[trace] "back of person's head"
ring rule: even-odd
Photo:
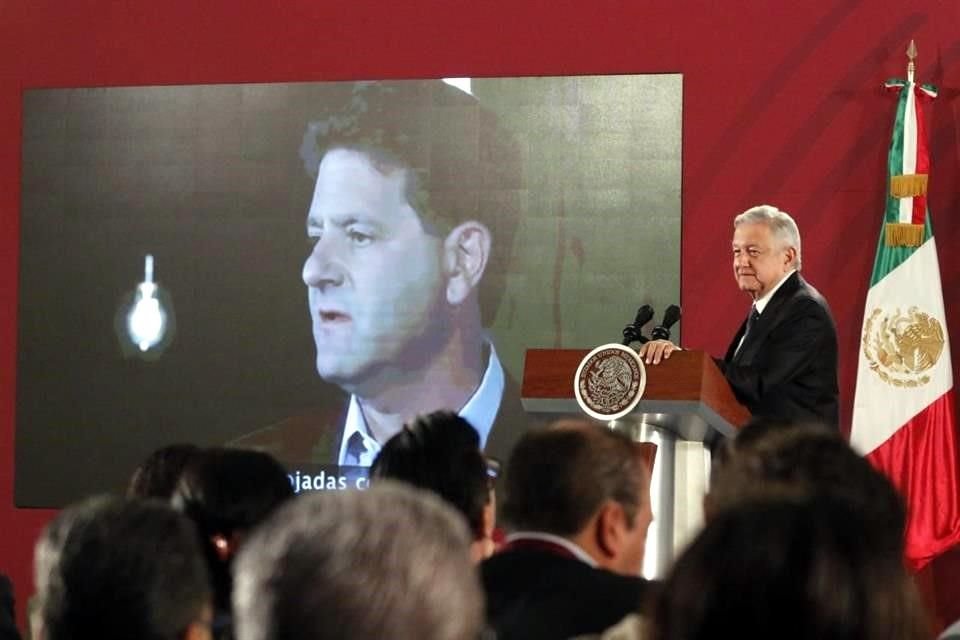
[[[469,535],[462,518],[433,494],[405,485],[384,481],[366,491],[324,492],[302,496],[282,508],[254,533],[237,558],[233,599],[238,640],[305,640],[390,638],[396,640],[474,640],[482,627],[483,596],[469,556]]]
[[[917,592],[901,564],[878,561],[872,550],[861,542],[872,525],[843,502],[824,496],[814,499],[760,499],[744,502],[717,515],[679,558],[660,591],[654,611],[650,637],[656,640],[703,640],[723,637],[798,640],[911,640],[926,637],[928,632]]]
[[[126,493],[128,497],[169,499],[172,495],[183,469],[194,455],[201,451],[197,446],[190,444],[174,444],[156,450],[149,455],[135,470],[130,480]]]
[[[487,534],[484,512],[491,501],[490,485],[485,458],[481,452],[479,437],[476,431],[465,419],[450,411],[438,411],[418,418],[387,441],[373,463],[370,473],[373,479],[394,479],[434,492],[464,515],[475,540],[484,538]]]
[[[65,509],[44,530],[36,545],[34,566],[37,596],[34,636],[37,640],[117,639],[168,640],[209,638],[210,610],[210,590],[203,558],[193,527],[187,519],[159,501],[94,498]]]
[[[171,499],[173,506],[189,515],[203,532],[229,534],[248,530],[263,520],[280,504],[295,495],[289,477],[281,464],[268,454],[250,450],[223,448],[211,448],[196,453],[183,470]]]
[[[265,453],[247,450],[223,448],[211,448],[196,453],[183,470],[170,503],[194,522],[204,547],[214,589],[214,601],[219,617],[228,611],[231,587],[230,562],[247,533],[266,518],[280,505],[295,494],[286,471],[274,458]]]
[[[513,529],[546,532],[561,536],[570,536],[579,533],[597,511],[609,500],[620,504],[631,522],[644,506],[649,504],[649,473],[638,445],[623,434],[602,426],[580,421],[561,421],[547,428],[529,430],[518,442],[508,462],[506,476],[504,516]]]
[[[704,501],[705,515],[709,519],[715,514],[749,500],[767,495],[817,496],[827,495],[844,502],[872,524],[868,536],[862,541],[879,552],[898,559],[902,556],[906,513],[902,499],[887,478],[873,468],[867,460],[857,454],[837,432],[822,425],[758,420],[747,425],[728,446],[712,477],[710,490]]]

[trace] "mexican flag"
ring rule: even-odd
[[[926,199],[929,158],[921,105],[937,96],[935,87],[914,84],[911,72],[909,80],[890,80],[885,86],[900,93],[889,156],[886,208],[864,312],[850,443],[895,483],[907,503],[906,561],[916,571],[940,554],[960,541],[960,489],[953,377],[936,244]]]

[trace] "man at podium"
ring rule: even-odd
[[[735,218],[732,246],[734,275],[739,289],[749,295],[753,303],[746,318],[733,338],[723,359],[715,359],[739,401],[756,416],[793,420],[817,420],[835,426],[839,424],[838,380],[837,375],[838,349],[835,325],[826,299],[801,277],[801,242],[798,227],[790,215],[770,205],[761,205],[747,210]],[[657,365],[680,347],[666,340],[654,340],[643,345],[640,353],[647,364]]]

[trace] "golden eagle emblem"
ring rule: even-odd
[[[930,377],[925,373],[937,363],[943,351],[945,343],[943,327],[937,319],[913,306],[904,313],[898,308],[892,313],[886,313],[880,308],[873,309],[865,323],[862,338],[863,352],[871,369],[885,382],[897,387],[917,387],[929,383]]]

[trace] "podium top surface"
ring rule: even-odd
[[[660,365],[646,365],[647,383],[643,396],[637,408],[628,418],[636,421],[666,428],[685,440],[708,441],[720,436],[732,436],[750,417],[750,412],[737,401],[723,376],[709,355],[701,351],[676,351]],[[585,349],[529,349],[526,353],[521,393],[524,408],[530,413],[582,413],[575,399],[574,380],[578,365],[590,351]]]

